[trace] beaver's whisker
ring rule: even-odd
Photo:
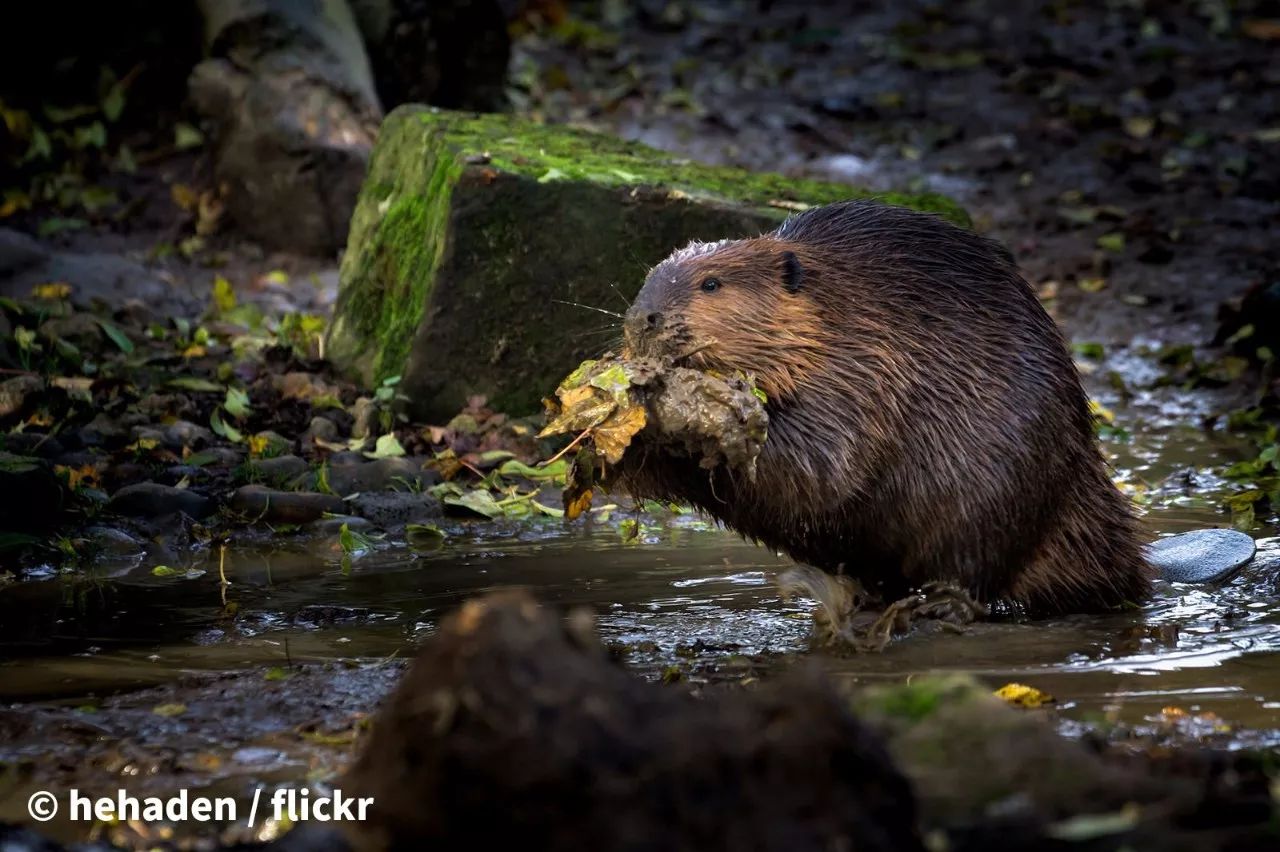
[[[608,284],[623,302],[628,308],[632,302],[622,292],[617,285],[609,281]]]
[[[620,319],[625,319],[624,314],[597,307],[583,304],[575,302],[556,299],[550,300],[568,306],[572,306],[601,313]]]

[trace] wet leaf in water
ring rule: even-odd
[[[406,525],[406,539],[410,546],[422,550],[433,550],[440,549],[444,544],[446,537],[443,531],[435,526],[427,524],[414,524]]]
[[[492,494],[485,490],[472,490],[459,495],[453,495],[445,497],[443,502],[448,505],[465,509],[487,518],[496,518],[505,515],[503,508],[498,505]]]
[[[1051,695],[1033,687],[1016,683],[1008,683],[995,691],[994,695],[1012,706],[1030,709],[1036,709],[1053,703],[1057,700]]]
[[[152,711],[154,714],[165,717],[175,717],[184,714],[187,710],[187,705],[180,703],[167,703],[154,706]]]
[[[1049,825],[1045,832],[1048,837],[1056,840],[1072,842],[1084,842],[1132,830],[1138,824],[1141,814],[1140,806],[1130,804],[1116,812],[1101,814],[1088,814],[1074,817]]]

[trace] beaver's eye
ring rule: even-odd
[[[713,292],[719,289],[722,283],[715,277],[703,279],[700,285],[701,290],[708,292]]]

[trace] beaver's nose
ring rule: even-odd
[[[645,308],[637,305],[627,312],[625,319],[625,334],[630,345],[639,351],[644,351],[644,341],[663,328],[665,323],[665,318],[662,312]]]

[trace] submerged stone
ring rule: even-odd
[[[1189,583],[1212,583],[1225,579],[1253,558],[1257,545],[1249,535],[1233,529],[1205,529],[1162,538],[1148,546],[1147,555],[1149,560],[1157,569],[1161,578],[1170,582]]]
[[[519,413],[531,411],[571,367],[608,346],[610,329],[633,297],[651,266],[688,241],[754,235],[770,230],[794,210],[854,197],[872,197],[965,220],[965,213],[950,200],[938,195],[877,194],[847,186],[698,164],[635,143],[561,127],[547,127],[505,116],[460,114],[418,107],[401,107],[385,120],[353,220],[326,354],[369,387],[395,375],[416,416],[442,423],[476,394],[485,394],[494,408]]]

